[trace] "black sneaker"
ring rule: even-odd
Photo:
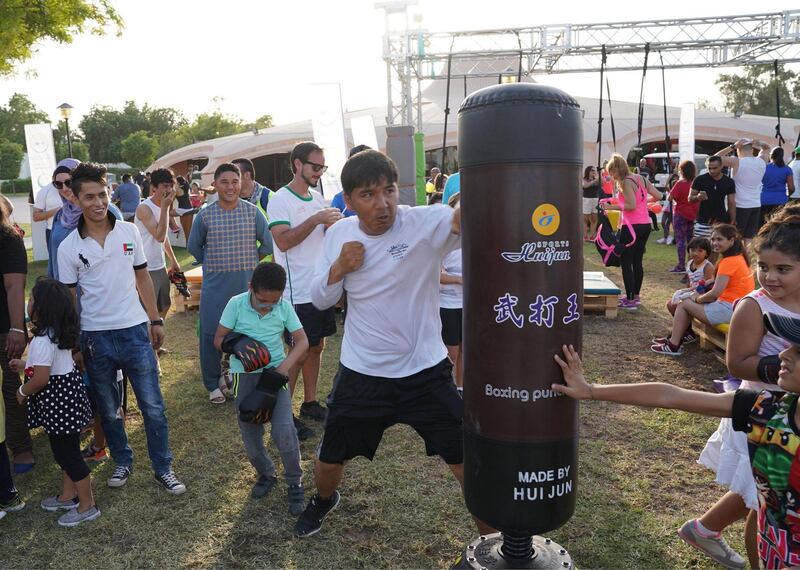
[[[253,487],[251,491],[251,497],[255,499],[260,499],[266,496],[273,489],[277,482],[277,477],[273,476],[269,477],[260,476],[258,480]]]
[[[186,486],[177,479],[173,471],[170,470],[160,475],[154,475],[154,479],[171,494],[176,495],[182,495],[186,490]]]
[[[314,495],[299,518],[295,526],[294,533],[296,537],[301,538],[310,536],[320,531],[324,519],[328,514],[339,506],[342,497],[338,491],[334,491],[333,495],[326,501],[321,500],[318,494]]]
[[[326,417],[327,411],[317,400],[310,402],[304,402],[300,408],[300,416],[302,417],[319,421],[324,421]]]
[[[293,417],[294,425],[297,432],[297,436],[299,441],[304,441],[310,438],[315,436],[315,432],[297,417]]]
[[[129,466],[116,466],[116,467],[112,475],[109,479],[107,483],[109,487],[116,488],[124,486],[127,483],[128,479],[132,473],[132,468]]]

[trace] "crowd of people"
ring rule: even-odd
[[[706,159],[704,172],[698,175],[694,161],[681,161],[662,194],[651,184],[651,172],[643,159],[635,175],[622,156],[614,154],[604,165],[600,176],[594,167],[585,168],[582,183],[585,239],[592,240],[599,224],[609,223],[609,211],[621,210],[617,236],[623,248],[620,257],[625,293],[619,300],[620,309],[636,310],[643,276],[642,259],[647,238],[658,222],[648,217],[648,205],[666,200],[661,219],[666,238],[671,225],[675,240],[658,240],[677,247],[677,264],[668,271],[681,275],[685,287],[678,288],[665,304],[672,317],[672,329],[651,341],[651,351],[674,358],[683,355],[685,346],[699,339],[692,322],[721,327],[727,334],[726,362],[729,374],[714,385],[721,394],[694,393],[668,385],[601,386],[585,384],[579,355],[569,346],[556,359],[565,372],[566,385],[553,385],[554,390],[579,398],[603,399],[655,407],[678,408],[722,417],[718,430],[710,436],[698,462],[716,473],[715,481],[729,489],[713,507],[697,518],[687,521],[677,532],[682,539],[726,567],[794,567],[800,563],[800,544],[796,514],[798,485],[793,461],[800,432],[797,427],[796,394],[800,388],[796,365],[800,337],[800,146],[791,165],[784,164],[784,149],[748,139],[740,139]],[[729,546],[721,533],[737,520],[745,520],[746,559]],[[602,189],[604,175],[614,182],[613,188]]]
[[[398,205],[397,168],[388,156],[367,148],[355,148],[342,173],[342,209],[327,206],[316,187],[327,168],[323,149],[310,141],[297,144],[290,155],[293,179],[275,192],[256,182],[253,162],[243,158],[219,165],[213,175],[213,201],[194,212],[186,247],[203,269],[198,335],[202,382],[213,406],[234,398],[243,447],[257,475],[250,496],[262,499],[277,485],[276,468],[263,442],[267,419],[283,466],[289,512],[299,517],[294,532],[300,538],[318,532],[326,515],[340,503],[338,488],[346,462],[357,456],[373,457],[385,429],[396,423],[410,424],[422,437],[428,454],[441,456],[461,483],[463,479],[461,439],[461,294],[460,219],[456,195],[449,206],[416,209]],[[45,204],[41,214],[52,223],[47,237],[51,253],[46,276],[38,277],[25,308],[26,249],[9,223],[5,207],[0,208],[0,294],[0,342],[6,416],[0,419],[0,518],[25,506],[12,477],[33,468],[30,429],[43,427],[63,476],[60,494],[40,500],[42,509],[62,513],[57,524],[73,527],[102,516],[93,496],[88,460],[111,456],[115,467],[106,484],[113,489],[127,485],[135,465],[121,405],[129,383],[143,418],[153,478],[165,491],[178,496],[187,490],[173,469],[167,416],[159,382],[159,354],[165,339],[164,319],[170,307],[170,279],[182,270],[168,239],[171,220],[184,215],[179,193],[192,194],[186,180],[163,168],[147,173],[147,198],[130,176],[110,193],[105,166],[66,159],[55,168],[51,186],[61,205]],[[317,387],[326,338],[337,332],[334,305],[346,298],[347,315],[339,369],[325,406]],[[316,491],[307,502],[298,442],[315,434],[300,418],[326,422],[315,466]],[[299,417],[293,417],[291,400],[301,374],[303,395]],[[92,424],[91,444],[81,450],[81,434]],[[422,307],[422,320],[406,310],[412,303]],[[270,405],[252,406],[256,398],[266,398]]]
[[[256,474],[250,496],[260,500],[278,486],[277,470],[264,442],[266,422],[282,463],[288,511],[298,517],[293,534],[303,538],[319,532],[327,515],[341,503],[339,488],[348,461],[358,456],[373,459],[385,430],[397,422],[409,425],[423,438],[427,454],[440,456],[463,485],[462,414],[462,283],[459,174],[432,173],[444,204],[414,208],[398,205],[397,168],[386,154],[356,147],[341,172],[342,192],[329,207],[316,187],[327,168],[323,148],[303,141],[290,154],[292,181],[274,192],[258,183],[253,163],[243,158],[218,165],[213,176],[213,201],[192,213],[186,248],[203,268],[198,334],[201,378],[212,407],[234,399],[243,448]],[[127,485],[135,465],[121,406],[127,381],[142,413],[153,478],[167,492],[178,496],[187,490],[173,469],[167,416],[159,382],[159,351],[167,335],[163,321],[170,307],[170,277],[181,270],[168,239],[171,220],[187,215],[177,194],[192,195],[188,181],[163,168],[148,173],[146,199],[127,197],[141,186],[116,188],[121,208],[113,207],[103,166],[66,159],[56,167],[51,181],[61,204],[43,202],[38,215],[50,223],[48,274],[37,279],[25,307],[26,251],[10,224],[5,206],[0,208],[0,344],[4,402],[0,426],[0,518],[26,506],[12,476],[34,467],[30,429],[42,426],[62,474],[61,493],[41,500],[43,510],[61,512],[58,523],[69,528],[100,517],[86,460],[109,452],[115,467],[106,485],[115,489]],[[693,162],[681,162],[667,192],[678,254],[674,271],[686,280],[665,303],[672,316],[672,330],[652,340],[651,351],[676,358],[697,338],[692,322],[729,326],[726,364],[738,390],[721,394],[693,393],[668,385],[626,386],[586,384],[578,354],[569,346],[557,358],[567,381],[552,388],[569,396],[684,409],[724,417],[699,458],[729,490],[710,510],[679,528],[680,538],[728,567],[793,565],[800,562],[794,456],[798,440],[796,397],[800,384],[796,364],[800,342],[800,204],[793,202],[795,165],[784,166],[782,150],[742,139],[709,158],[700,176]],[[652,204],[664,199],[643,163],[637,172],[617,153],[600,170],[586,167],[582,179],[586,240],[614,213],[619,216],[620,267],[625,291],[618,306],[633,311],[640,306],[646,246],[654,225]],[[328,397],[317,390],[326,339],[337,332],[336,304],[347,310],[338,368]],[[314,465],[314,490],[307,499],[299,442],[315,434],[304,420],[325,422]],[[745,518],[747,560],[728,545],[722,531]],[[298,417],[293,415],[292,398],[299,384],[304,394]],[[81,435],[93,423],[92,445],[81,450]],[[482,534],[492,530],[475,520]]]

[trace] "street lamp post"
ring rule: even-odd
[[[69,124],[68,120],[70,115],[73,108],[74,107],[67,103],[62,103],[58,108],[60,111],[61,116],[64,120],[65,124],[68,150],[68,156],[71,157],[73,156],[72,152],[70,132],[69,129]]]

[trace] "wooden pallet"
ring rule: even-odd
[[[583,307],[584,313],[593,312],[602,312],[606,318],[611,319],[617,318],[618,312],[618,297],[621,292],[619,288],[601,272],[584,272],[583,278],[584,290]]]
[[[704,323],[694,318],[692,322],[692,327],[699,339],[699,344],[702,349],[712,351],[718,360],[725,364],[725,359],[727,332],[727,327],[721,326],[718,327]]]
[[[593,312],[602,312],[606,318],[611,319],[617,318],[618,312],[618,294],[595,295],[584,292],[584,303],[583,305],[584,313]]]

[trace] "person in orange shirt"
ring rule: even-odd
[[[653,339],[652,351],[661,354],[677,356],[682,354],[682,345],[695,339],[691,329],[692,317],[705,323],[713,325],[729,323],[733,312],[733,304],[755,289],[750,263],[742,238],[735,226],[727,224],[717,224],[713,229],[711,237],[712,249],[721,256],[716,268],[713,287],[705,293],[696,293],[678,305],[674,314],[672,330],[669,337]]]

